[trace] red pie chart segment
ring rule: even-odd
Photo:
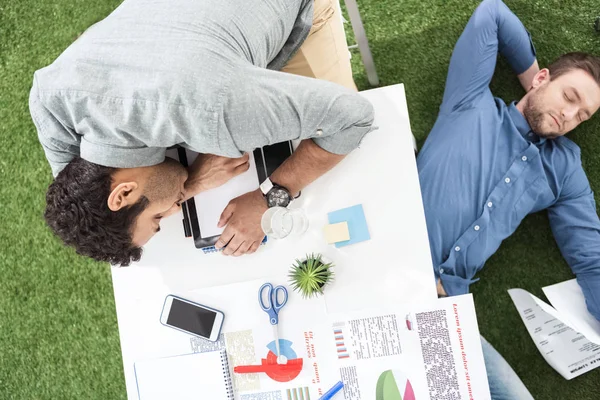
[[[278,382],[288,382],[296,378],[302,370],[303,366],[303,358],[297,358],[295,351],[291,348],[292,342],[284,339],[279,339],[280,348],[281,354],[287,358],[287,364],[277,364],[277,359],[275,341],[273,341],[267,345],[268,351],[266,359],[265,358],[261,359],[261,365],[275,365],[280,366],[277,368],[270,368],[265,372],[270,378]]]

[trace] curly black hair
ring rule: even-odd
[[[108,262],[114,265],[128,266],[132,261],[137,261],[141,258],[142,248],[133,245],[131,230],[136,218],[150,203],[144,195],[136,203],[115,212],[109,209],[107,202],[111,190],[112,176],[115,169],[98,165],[76,157],[58,175],[47,191],[46,200],[47,204],[44,216],[47,223],[56,235],[61,238],[66,245],[73,246],[78,254],[90,257],[98,261]]]

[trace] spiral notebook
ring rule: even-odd
[[[196,400],[200,399],[233,400],[234,396],[230,371],[225,350],[202,353],[198,353],[162,358],[141,361],[134,364],[139,400]]]

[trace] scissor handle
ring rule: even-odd
[[[264,312],[268,312],[274,308],[272,304],[272,300],[273,286],[271,283],[264,283],[260,288],[258,292],[258,297],[259,303]],[[268,305],[265,305],[263,298],[263,292],[266,287],[268,291],[267,296]]]
[[[272,305],[276,312],[280,312],[278,311],[287,303],[288,297],[288,293],[287,289],[283,286],[279,286],[275,287],[272,293],[273,297],[272,298]],[[280,303],[279,301],[279,292],[283,293],[282,297],[283,299]]]

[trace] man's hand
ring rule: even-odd
[[[231,255],[238,256],[253,253],[258,249],[264,237],[264,233],[261,226],[261,220],[264,213],[268,208],[265,198],[259,189],[240,196],[230,201],[228,205],[223,212],[218,223],[218,227],[227,226],[214,246],[218,249],[225,247],[223,251],[223,255]]]
[[[237,256],[248,253],[252,253],[258,249],[264,237],[261,225],[262,214],[268,209],[267,202],[258,188],[257,190],[238,197],[230,202],[221,215],[218,227],[227,226],[215,246],[218,249],[225,247],[222,254]],[[286,188],[292,193],[297,193],[309,184],[339,163],[346,156],[331,153],[321,148],[309,139],[302,141],[296,150],[271,176],[272,181]]]
[[[437,284],[437,292],[438,296],[441,296],[446,297],[447,295],[447,294],[441,282],[441,279],[438,279]]]
[[[189,177],[185,184],[186,195],[186,199],[190,198],[199,193],[222,185],[234,177],[241,174],[249,169],[249,153],[239,158],[229,158],[208,154],[199,154],[195,161],[189,168]]]

